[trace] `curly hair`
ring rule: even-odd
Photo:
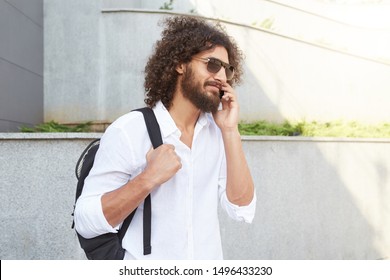
[[[235,42],[232,38],[228,36],[223,28],[219,23],[212,25],[203,19],[191,16],[175,16],[167,18],[162,22],[167,26],[163,31],[161,40],[157,41],[155,46],[154,53],[150,56],[145,68],[145,77],[144,86],[146,93],[145,103],[150,107],[154,107],[156,103],[161,100],[165,107],[169,109],[171,105],[178,77],[176,68],[179,64],[190,62],[193,56],[203,51],[210,50],[218,46],[222,46],[227,50],[229,62],[235,69],[235,74],[232,80],[227,81],[231,85],[238,84],[241,82],[242,68],[241,64],[242,60],[242,54]]]

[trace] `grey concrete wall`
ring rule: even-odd
[[[238,223],[229,219],[221,212],[221,230],[225,259],[375,259],[390,258],[390,209],[388,205],[390,198],[390,139],[372,140],[320,138],[262,137],[243,137],[243,145],[255,181],[258,200],[257,212],[253,224]],[[71,226],[76,180],[74,174],[74,167],[79,155],[89,141],[100,134],[4,134],[0,135],[0,259],[84,259],[83,255]]]
[[[143,69],[154,43],[160,36],[161,27],[157,24],[162,18],[172,14],[157,9],[165,1],[146,1],[130,4],[126,1],[62,1],[54,0],[45,2],[45,121],[54,120],[66,123],[87,121],[110,122],[131,109],[142,106],[144,97],[143,82]],[[229,34],[233,36],[246,54],[244,83],[237,88],[242,109],[240,113],[242,121],[250,121],[264,119],[280,122],[286,119],[293,121],[303,120],[310,121],[352,120],[362,122],[388,122],[390,118],[390,111],[388,110],[390,85],[390,67],[388,63],[375,61],[368,57],[356,56],[341,48],[326,48],[294,38],[291,34],[285,35],[227,21],[223,21]],[[154,8],[155,10],[135,10],[134,8]],[[183,4],[182,11],[188,11],[188,7]]]
[[[21,125],[37,124],[43,121],[43,0],[24,1],[12,0],[0,0],[0,131],[18,131]]]

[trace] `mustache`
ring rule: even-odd
[[[221,91],[222,87],[222,83],[217,81],[206,81],[204,84],[204,86],[213,86],[218,87]]]

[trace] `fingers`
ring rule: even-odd
[[[165,182],[174,176],[182,167],[181,158],[176,154],[174,145],[168,144],[164,144],[155,149],[151,148],[148,152],[146,156],[147,161],[146,172],[151,175],[150,178],[153,178],[155,185],[159,185]]]
[[[170,144],[163,144],[159,146],[156,150],[162,151],[161,152],[161,153],[166,152],[173,151],[175,150],[175,146]],[[150,158],[152,154],[155,150],[152,146],[147,153],[146,156],[147,159],[151,159]]]
[[[227,83],[223,83],[221,89],[223,92],[224,90],[224,94],[222,98],[222,99],[227,101],[232,100],[234,100],[236,96],[236,94],[233,88]]]
[[[222,105],[222,109],[225,109],[232,108],[232,106],[235,106],[237,100],[235,99],[237,98],[235,93],[232,87],[228,84],[227,84],[223,86],[222,89],[224,92],[224,94],[221,99]]]
[[[173,165],[174,164],[176,163],[177,169],[181,169],[182,166],[180,157],[179,157],[175,151],[175,146],[171,144],[164,144],[157,148],[162,150],[160,151],[162,155],[163,156],[171,160]]]

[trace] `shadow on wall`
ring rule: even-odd
[[[377,164],[372,157],[372,148],[379,152],[384,149],[381,145],[369,147],[369,143],[343,143],[341,150],[339,144],[330,141],[324,142],[314,140],[314,142],[284,141],[272,141],[244,142],[246,153],[256,184],[258,202],[256,216],[252,225],[237,223],[227,218],[225,214],[221,212],[223,242],[231,246],[224,246],[225,259],[275,259],[279,260],[322,259],[378,259],[387,258],[390,250],[388,236],[389,222],[384,219],[390,212],[387,203],[390,193],[390,183],[386,175],[390,172],[389,167],[381,160]],[[388,146],[385,152],[390,152]]]
[[[231,31],[232,35],[238,43],[244,54],[244,72],[242,85],[237,87],[237,93],[240,101],[241,121],[246,122],[262,119],[273,120],[282,120],[285,118],[279,113],[278,104],[270,99],[266,93],[270,90],[270,86],[277,88],[277,92],[283,92],[284,85],[283,81],[279,76],[280,74],[275,67],[272,57],[267,55],[262,48],[261,42],[254,41],[250,30],[239,28],[237,31],[234,27]],[[273,83],[265,83],[264,76],[273,76]]]

